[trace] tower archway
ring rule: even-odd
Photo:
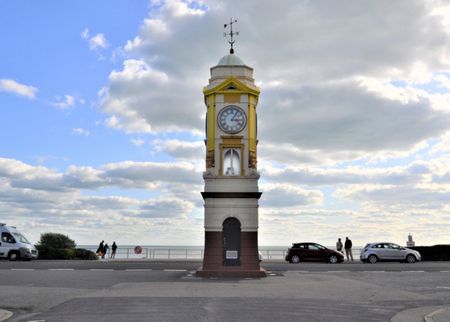
[[[225,219],[222,226],[223,234],[223,251],[224,249],[223,258],[223,262],[225,266],[240,266],[241,248],[241,223],[236,217],[230,217]]]

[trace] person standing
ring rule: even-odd
[[[344,246],[347,260],[347,261],[351,260],[349,259],[350,257],[352,262],[353,261],[352,248],[352,242],[347,236],[345,242]]]
[[[96,254],[100,257],[104,256],[103,255],[104,249],[104,240],[102,240],[99,245],[98,250],[97,248]]]
[[[117,248],[117,246],[115,242],[116,241],[114,241],[111,247],[112,250],[110,258],[114,259],[115,257],[116,252]]]
[[[109,247],[107,243],[106,242],[103,248],[103,254],[102,259],[104,259],[108,249],[109,249]]]
[[[336,247],[337,251],[342,253],[343,244],[342,243],[341,238],[338,238],[338,240],[336,244]]]

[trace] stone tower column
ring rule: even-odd
[[[261,195],[258,186],[259,174],[257,170],[257,120],[256,109],[260,92],[253,79],[253,69],[245,65],[239,57],[232,53],[223,57],[216,66],[212,67],[209,83],[203,90],[207,110],[206,115],[206,169],[203,175],[205,187],[202,193],[204,201],[205,247],[203,265],[196,273],[200,276],[265,276],[265,271],[260,269],[258,251],[258,201]]]

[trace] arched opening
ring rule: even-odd
[[[224,266],[240,266],[241,241],[241,223],[237,218],[231,217],[226,219],[223,223],[223,232]]]
[[[224,159],[223,163],[224,175],[229,176],[239,176],[241,171],[240,166],[240,160],[239,149],[229,148],[224,151]]]

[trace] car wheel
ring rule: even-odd
[[[372,264],[375,264],[378,260],[377,256],[375,255],[370,255],[368,258],[368,262]]]
[[[291,258],[291,263],[295,263],[296,264],[300,262],[300,257],[297,255],[293,255]]]
[[[14,251],[11,251],[8,255],[8,259],[11,261],[17,261],[20,257],[19,253]]]
[[[338,261],[338,257],[335,255],[330,255],[328,259],[329,263],[334,264],[336,264]]]
[[[416,261],[416,257],[414,255],[410,254],[406,257],[407,264],[408,263],[415,263]]]

